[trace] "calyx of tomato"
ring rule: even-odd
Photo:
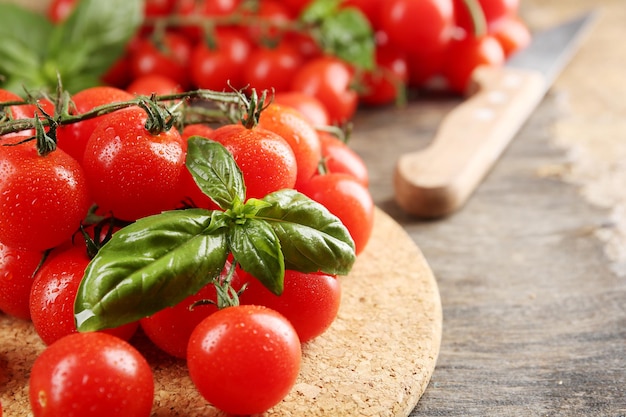
[[[100,249],[87,268],[75,301],[75,314],[78,331],[91,331],[118,326],[151,315],[168,306],[173,306],[209,283],[217,281],[229,255],[241,268],[257,278],[265,286],[275,294],[282,293],[285,268],[306,272],[320,271],[331,274],[348,274],[356,258],[354,243],[346,227],[322,205],[292,189],[281,190],[270,194],[261,199],[246,199],[243,176],[232,156],[222,145],[209,139],[195,136],[189,139],[186,164],[197,184],[222,210],[209,210],[194,208],[166,212],[140,219],[120,230]]]

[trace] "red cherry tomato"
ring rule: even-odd
[[[303,10],[310,4],[312,0],[283,0],[284,6],[290,11],[293,18],[298,17]]]
[[[376,47],[376,68],[366,73],[363,78],[364,90],[360,95],[361,102],[368,105],[376,106],[394,103],[403,94],[409,79],[408,66],[406,54],[394,46],[388,44]]]
[[[516,52],[525,48],[529,45],[532,39],[531,33],[528,27],[519,17],[512,16],[507,18],[501,19],[493,25],[491,30],[492,34],[498,41],[502,47],[506,58],[508,58]]]
[[[57,24],[65,20],[70,14],[73,10],[76,4],[77,0],[52,0],[49,4],[46,13],[51,22]]]
[[[106,212],[112,212],[115,217],[129,221],[175,208],[179,203],[178,198],[180,194],[177,189],[182,173],[185,167],[186,143],[175,128],[153,135],[145,127],[147,115],[142,108],[132,107],[104,116],[88,140],[83,161],[85,173],[95,203]]]
[[[78,161],[82,163],[87,141],[93,131],[103,118],[98,117],[62,126],[57,129],[57,146],[62,149]],[[98,86],[85,89],[72,96],[73,107],[69,110],[71,114],[83,114],[99,106],[113,102],[130,100],[135,97],[126,91],[115,87],[103,86]]]
[[[192,53],[190,75],[194,84],[200,88],[222,91],[233,88],[238,89],[245,87],[244,67],[252,49],[252,45],[246,36],[240,30],[229,28],[218,28],[215,35],[216,48],[212,49],[203,42],[196,45]]]
[[[160,40],[156,41],[149,37],[140,39],[130,53],[130,60],[131,70],[134,78],[150,74],[156,74],[167,77],[173,80],[177,83],[185,90],[190,84],[189,71],[189,67],[192,51],[192,46],[189,40],[182,35],[174,32],[166,32]]]
[[[467,36],[460,40],[456,40],[452,42],[446,56],[446,59],[443,70],[443,75],[447,82],[449,90],[462,94],[467,92],[473,71],[478,67],[482,65],[495,66],[502,65],[505,59],[504,53],[500,43],[493,37],[488,35],[481,37]]]
[[[151,368],[142,355],[130,344],[116,337],[100,332],[88,332],[71,334],[50,345],[35,361],[31,370],[29,382],[29,398],[34,417],[55,416],[126,417],[149,417],[154,399],[154,382]]]
[[[210,19],[222,17],[230,15],[236,12],[242,1],[243,0],[179,0],[176,9],[177,13],[184,17],[193,15]],[[180,28],[180,32],[184,34],[191,42],[195,44],[202,41],[205,34],[203,28],[196,25],[187,25]]]
[[[257,3],[258,7],[249,11],[245,10],[244,15],[252,18],[246,22],[247,31],[253,43],[257,44],[267,42],[273,42],[278,41],[281,33],[278,27],[284,26],[290,22],[292,18],[290,10],[280,1],[274,0],[264,0]]]
[[[330,122],[328,112],[322,102],[315,97],[296,91],[284,91],[275,94],[273,102],[285,106],[291,107],[297,110],[314,126],[327,126]]]
[[[371,235],[374,218],[374,204],[371,195],[366,187],[349,174],[331,173],[324,175],[317,175],[301,187],[300,191],[309,197],[325,206],[329,211],[340,219],[349,232],[355,244],[355,251],[358,255],[364,250]]]
[[[314,128],[303,115],[296,110],[290,107],[286,107],[273,103],[263,110],[259,119],[259,127],[273,132],[281,136],[289,145],[293,151],[295,156],[297,167],[297,177],[295,187],[297,188],[300,183],[308,181],[317,171],[321,156],[321,146],[317,133]]]
[[[133,94],[150,96],[152,94],[162,95],[182,92],[181,86],[175,81],[165,76],[155,74],[151,74],[136,78],[130,83],[126,89],[128,92]]]
[[[516,16],[518,12],[520,0],[476,0],[477,5],[482,12],[486,21],[489,30],[491,33],[491,27],[501,19],[507,18],[511,16]],[[453,0],[455,11],[455,18],[457,26],[464,29],[469,33],[473,33],[474,26],[470,12],[464,0]]]
[[[321,131],[317,133],[321,144],[322,156],[328,173],[342,173],[350,175],[367,188],[369,184],[369,175],[368,170],[362,158],[351,148],[344,142],[335,136],[327,132]]]
[[[176,305],[160,311],[149,317],[140,320],[140,324],[144,332],[155,345],[165,352],[175,357],[186,359],[189,339],[195,327],[207,317],[218,310],[216,304],[205,304],[194,306],[197,301],[216,301],[216,289],[214,283],[209,283],[198,292],[182,301]],[[231,286],[237,291],[242,288],[236,271],[232,277]],[[225,279],[231,264],[228,261],[220,279]]]
[[[35,117],[35,114],[40,114],[40,110],[35,105],[29,104],[22,105],[15,105],[4,108],[5,107],[0,107],[0,117],[2,117],[5,111],[8,118],[15,119],[26,119]],[[0,102],[12,102],[16,101],[21,102],[25,102],[22,98],[16,94],[4,89],[0,89]],[[41,99],[37,102],[42,109],[51,116],[54,114],[54,106],[48,99]],[[35,134],[35,129],[29,129],[23,131],[5,134],[0,137],[0,139],[26,135],[31,136]]]
[[[85,174],[78,162],[59,148],[44,157],[37,152],[35,140],[15,146],[1,146],[9,141],[14,143],[25,138],[15,137],[0,142],[0,213],[0,241],[13,248],[35,251],[41,251],[52,248],[69,239],[78,228],[86,215],[91,202]]]
[[[250,129],[238,124],[220,126],[212,133],[212,139],[222,144],[231,153],[242,172],[246,188],[247,198],[262,198],[269,193],[286,188],[294,188],[297,176],[297,162],[293,151],[287,141],[276,133],[257,127]]]
[[[301,347],[296,331],[286,318],[275,311],[262,306],[243,305],[223,309],[209,316],[198,325],[191,335],[188,348],[187,361],[190,377],[202,396],[219,409],[229,414],[242,415],[260,414],[277,404],[286,396],[293,386],[299,373],[301,358]]]
[[[30,320],[29,298],[35,272],[39,264],[43,258],[43,253],[38,251],[28,251],[11,248],[0,242],[0,310],[11,316],[24,320]]]
[[[422,55],[445,49],[453,34],[454,24],[454,11],[452,0],[385,0],[381,10],[380,21],[381,28],[389,37],[389,42],[409,54],[417,54]]]
[[[78,246],[59,253],[47,260],[37,274],[33,283],[30,296],[30,312],[34,327],[37,333],[48,346],[67,335],[77,332],[74,316],[74,301],[81,281],[90,260],[83,247]],[[134,322],[114,329],[108,329],[103,331],[128,341],[137,329],[138,323]]]
[[[355,74],[345,62],[333,57],[326,56],[307,61],[295,75],[291,85],[292,90],[301,92],[315,97],[323,103],[329,114],[331,123],[342,123],[348,121],[355,113],[358,101],[358,93],[350,87]]]
[[[244,78],[249,88],[254,88],[259,92],[265,90],[277,92],[288,91],[290,88],[291,80],[302,63],[301,55],[293,48],[290,45],[284,44],[277,47],[269,48],[260,46],[253,50],[250,55],[244,68]]]
[[[342,2],[342,7],[354,7],[360,10],[365,16],[375,31],[379,29],[380,27],[381,8],[385,0],[346,0]]]
[[[293,326],[297,333],[302,344],[320,335],[327,330],[336,318],[340,304],[341,292],[340,282],[334,276],[318,273],[303,273],[295,271],[287,270],[284,277],[284,291],[279,297],[266,288],[255,278],[246,273],[241,279],[247,282],[247,286],[240,298],[241,304],[262,305],[277,311],[286,317]]]

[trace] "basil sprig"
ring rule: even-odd
[[[66,20],[61,23],[53,24],[44,16],[11,3],[0,3],[0,87],[23,95],[25,90],[44,90],[55,91],[59,76],[63,81],[65,89],[71,93],[100,84],[103,75],[124,52],[127,44],[143,22],[144,0],[80,0]]]
[[[166,307],[174,305],[218,278],[230,253],[241,267],[261,281],[268,289],[277,294],[282,293],[285,268],[308,272],[321,271],[326,273],[343,275],[349,272],[355,260],[354,243],[344,225],[322,205],[291,189],[280,190],[260,199],[245,200],[245,186],[242,174],[229,152],[219,143],[200,137],[191,137],[188,144],[187,166],[199,187],[224,211],[193,208],[166,212],[140,219],[114,234],[110,241],[103,246],[88,266],[78,292],[75,304],[76,325],[81,332],[114,327],[148,316]]]

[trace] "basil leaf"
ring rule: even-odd
[[[242,172],[228,151],[220,143],[198,136],[194,136],[188,139],[188,148],[186,160],[186,165],[199,188],[207,195],[220,207],[225,210],[234,206],[236,201],[243,202],[245,198],[245,187]]]
[[[253,218],[248,218],[241,222],[234,222],[230,231],[229,244],[234,258],[240,265],[242,269],[256,277],[263,285],[275,294],[281,294],[283,290],[285,265],[279,240],[270,226],[264,221]]]
[[[353,65],[366,70],[372,70],[375,65],[375,47],[374,32],[368,19],[360,10],[354,7],[341,7],[342,0],[314,0],[302,13],[298,19],[314,28],[312,32],[313,37],[325,52],[333,55]]]
[[[40,74],[41,68],[47,52],[47,43],[53,28],[52,23],[43,15],[9,3],[0,3],[0,54],[0,73],[5,79],[1,82],[2,87],[18,94],[23,94],[25,86],[32,89],[42,86]]]
[[[344,275],[348,273],[356,259],[354,243],[348,231],[341,221],[322,205],[293,189],[277,191],[266,196],[261,200],[271,204],[260,209],[256,214],[256,218],[261,218],[271,225],[281,243],[286,268],[306,272],[321,271],[327,273]]]
[[[75,301],[75,313],[78,330],[85,331],[115,327],[150,315],[166,307],[174,305],[197,291],[218,276],[224,267],[228,253],[225,228],[223,228],[223,212],[198,209],[165,212],[141,219],[115,233],[109,242],[103,246],[87,267]]]
[[[48,51],[48,65],[54,68],[60,73],[66,89],[71,92],[79,91],[100,78],[124,52],[127,43],[136,32],[143,20],[143,0],[82,0],[76,3],[76,7],[67,19],[54,27],[51,36]]]

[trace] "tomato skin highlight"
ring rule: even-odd
[[[0,241],[11,247],[25,250],[40,251],[53,248],[71,237],[86,215],[91,202],[84,172],[78,162],[60,149],[54,151],[43,157],[38,154],[34,141],[12,146],[0,146],[0,193],[3,197],[0,201]],[[6,139],[0,143],[15,143],[21,138],[15,137],[10,139]]]
[[[115,217],[129,221],[175,208],[179,204],[177,187],[185,165],[186,143],[175,128],[153,135],[145,129],[147,116],[144,110],[137,107],[120,110],[104,117],[87,142],[83,164],[88,183],[95,203],[105,212],[111,211]]]
[[[209,316],[198,325],[192,334],[188,345],[187,363],[191,379],[203,397],[219,409],[227,413],[238,415],[260,414],[277,404],[289,393],[298,376],[301,360],[301,346],[296,332],[287,319],[275,311],[262,306],[243,305],[235,307],[228,307]]]
[[[151,367],[136,349],[126,342],[113,336],[98,332],[72,334],[61,339],[48,347],[34,362],[29,379],[29,397],[34,417],[52,417],[56,416],[73,417],[149,417],[154,399],[154,383]]]

